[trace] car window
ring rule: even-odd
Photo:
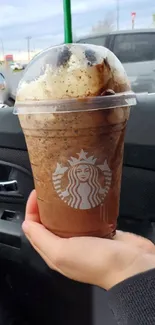
[[[105,34],[104,36],[94,37],[82,39],[77,42],[80,43],[86,43],[90,44],[97,45],[105,46],[107,36]]]
[[[126,34],[118,35],[115,37],[114,46],[114,52],[117,56],[121,62],[125,63],[130,62],[138,62],[155,60],[155,33],[137,33],[139,34],[129,33],[131,34]]]

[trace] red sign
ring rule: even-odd
[[[131,13],[132,19],[135,19],[136,15],[136,12],[133,12]]]
[[[5,60],[8,62],[11,62],[9,61],[13,62],[13,55],[11,54],[9,54],[5,56]]]

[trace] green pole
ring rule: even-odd
[[[72,41],[72,23],[71,6],[71,0],[63,0],[64,16],[64,41],[67,45],[67,43],[72,43],[73,39]]]

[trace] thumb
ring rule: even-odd
[[[38,222],[40,222],[39,211],[37,201],[37,197],[36,192],[37,191],[33,190],[30,195],[27,202],[26,209],[26,214],[25,218],[26,220],[30,220]]]

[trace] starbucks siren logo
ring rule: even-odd
[[[108,193],[111,185],[112,173],[108,165],[107,160],[104,161],[103,165],[96,164],[97,159],[93,156],[87,157],[88,153],[81,150],[81,152],[77,154],[79,158],[70,157],[72,158],[68,162],[68,166],[63,167],[62,165],[58,163],[55,171],[52,176],[53,180],[54,187],[57,193],[62,200],[71,207],[77,209],[85,210],[93,208],[103,204],[104,200]],[[100,181],[101,177],[99,175],[103,174],[104,184],[101,186]],[[62,184],[64,177],[67,182],[66,186],[63,185],[64,189],[62,191]]]

